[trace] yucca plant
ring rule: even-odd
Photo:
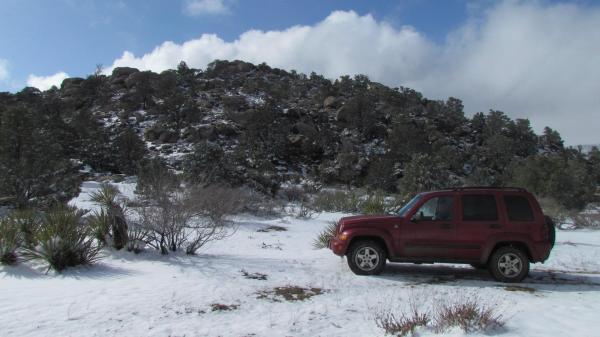
[[[69,267],[91,264],[98,260],[101,247],[95,243],[92,230],[82,220],[84,212],[74,207],[70,206],[61,205],[55,207],[43,216],[40,229],[37,235],[37,247],[26,249],[26,253],[30,258],[43,260],[48,263],[50,268],[60,272]]]
[[[110,228],[110,218],[107,212],[103,208],[99,211],[94,211],[92,215],[87,218],[87,223],[95,238],[103,245],[109,244]]]
[[[0,264],[11,265],[16,263],[18,259],[17,256],[17,250],[20,244],[20,233],[17,224],[12,221],[8,218],[0,219]]]
[[[13,212],[8,216],[7,220],[14,224],[20,231],[22,240],[21,244],[25,247],[33,247],[37,244],[36,237],[41,225],[42,218],[40,213],[32,209],[24,209],[22,210],[17,210]]]
[[[109,184],[102,184],[99,190],[91,194],[91,201],[101,206],[103,212],[97,220],[105,223],[95,223],[98,225],[102,225],[97,229],[102,230],[106,229],[102,226],[108,222],[109,231],[107,232],[112,238],[112,244],[115,249],[119,250],[126,246],[128,241],[128,230],[124,207],[119,199],[120,193],[117,188]]]
[[[326,227],[319,233],[317,237],[313,242],[313,248],[316,249],[328,248],[329,242],[335,235],[336,234],[337,226],[337,221],[330,221]]]
[[[376,193],[378,194],[371,195],[365,200],[361,203],[360,207],[361,209],[361,213],[366,214],[372,215],[377,214],[383,214],[387,213],[387,209],[383,195]]]

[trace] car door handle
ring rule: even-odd
[[[500,224],[490,224],[489,227],[494,229],[498,229],[502,227],[501,226]]]
[[[442,224],[441,227],[443,229],[451,229],[453,228],[452,224],[449,224],[445,223],[447,224]]]

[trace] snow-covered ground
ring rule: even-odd
[[[71,269],[61,274],[46,274],[27,264],[0,268],[0,336],[321,336],[384,336],[384,331],[376,326],[373,316],[382,309],[404,305],[410,297],[426,303],[465,296],[477,296],[482,301],[496,305],[507,319],[505,329],[497,333],[502,336],[600,336],[600,231],[558,231],[556,246],[546,264],[533,264],[530,277],[515,290],[492,280],[485,271],[477,271],[467,266],[390,264],[380,277],[360,277],[352,274],[344,260],[325,249],[313,250],[312,241],[330,220],[339,219],[343,214],[324,213],[310,220],[299,220],[292,217],[269,219],[241,216],[236,219],[239,228],[233,236],[204,248],[199,256],[176,254],[162,256],[150,250],[138,255],[132,253],[107,251],[103,260],[96,265]],[[322,293],[304,301],[273,300],[272,296],[259,298],[262,292],[287,285],[324,289]],[[89,182],[75,203],[84,208],[87,193],[98,185]],[[231,311],[212,311],[211,304],[238,305]],[[245,278],[241,272],[266,274],[266,280]],[[270,225],[284,226],[288,231],[258,232]],[[444,336],[463,336],[463,331],[453,330]],[[421,331],[419,336],[435,336],[434,331]]]

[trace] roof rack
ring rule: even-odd
[[[505,187],[485,186],[466,186],[464,187],[460,187],[450,188],[450,189],[455,191],[464,190],[477,190],[494,189],[509,190],[522,191],[526,191],[526,189],[518,187]]]

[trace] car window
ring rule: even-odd
[[[434,197],[429,200],[423,204],[415,214],[415,217],[420,220],[427,221],[447,221],[452,220],[453,196],[441,196],[439,197]]]
[[[507,214],[510,221],[534,221],[534,216],[533,211],[526,197],[520,196],[504,196],[504,202],[506,206]]]
[[[422,195],[420,194],[418,194],[400,209],[398,213],[400,217],[401,216],[404,216],[409,210],[413,208],[413,206],[421,200]]]
[[[463,208],[462,213],[464,221],[491,221],[498,220],[498,216],[496,200],[494,195],[462,195],[462,206]]]

